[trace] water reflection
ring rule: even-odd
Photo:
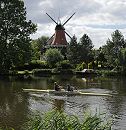
[[[54,99],[53,102],[53,108],[59,110],[60,111],[64,110],[65,102],[64,100]]]
[[[54,108],[61,110],[61,109],[67,112],[67,113],[79,115],[81,117],[83,113],[83,111],[89,108],[90,109],[96,113],[96,109],[98,109],[102,112],[106,112],[108,116],[115,115],[114,122],[113,130],[125,130],[126,126],[125,121],[126,123],[126,90],[125,83],[126,85],[126,80],[122,78],[105,78],[97,77],[77,78],[72,76],[66,77],[68,76],[53,76],[51,77],[35,77],[34,80],[16,80],[13,78],[15,77],[4,80],[0,80],[0,126],[8,126],[20,130],[21,128],[28,118],[29,114],[34,112],[36,111],[45,112]],[[107,93],[114,93],[118,94],[112,97],[96,96],[71,96],[51,95],[47,94],[25,93],[22,92],[22,88],[27,88],[48,89],[53,89],[53,84],[56,80],[60,85],[64,86],[69,83],[70,84],[77,87],[77,89],[81,89],[81,90],[90,92]]]
[[[0,82],[0,126],[4,127],[9,126],[7,127],[12,127],[16,129],[20,129],[21,127],[22,125],[23,127],[24,121],[28,120],[27,119],[27,115],[29,111],[28,108],[29,104],[28,103],[28,96],[24,93],[22,93],[18,92],[20,93],[15,92],[14,84],[10,82]],[[19,125],[16,125],[17,124]]]

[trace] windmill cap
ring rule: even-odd
[[[65,30],[65,29],[61,24],[57,24],[59,25],[56,25],[55,30]]]

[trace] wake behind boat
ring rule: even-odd
[[[32,93],[30,92],[35,93],[47,93],[52,94],[65,95],[79,95],[92,96],[113,96],[110,94],[104,93],[100,93],[86,92],[81,91],[77,90],[71,91],[66,91],[63,89],[59,90],[61,91],[49,90],[35,89],[23,89],[23,93],[24,92]]]

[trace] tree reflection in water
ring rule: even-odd
[[[15,87],[13,82],[0,82],[0,127],[11,127],[15,129],[16,130],[16,129],[20,129],[21,127],[27,119],[28,118],[27,115],[29,111],[28,108],[29,104],[28,106],[28,95],[24,93],[18,92],[17,93],[14,89]]]

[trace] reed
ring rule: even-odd
[[[62,111],[54,110],[44,113],[41,117],[40,114],[31,119],[30,120],[30,121],[25,124],[25,126],[23,125],[21,129],[24,130],[111,130],[112,128],[111,129],[112,124],[111,121],[105,121],[105,118],[102,117],[103,115],[97,113],[93,115],[89,114],[88,113],[84,114],[83,118],[80,120],[78,116],[73,115],[69,115]],[[0,130],[13,130],[15,129],[11,128],[5,127],[7,128],[0,128]]]
[[[95,114],[94,115],[88,114],[84,114],[83,118],[81,121],[77,116],[73,115],[69,115],[63,112],[55,110],[48,112],[44,114],[45,115],[41,117],[39,116],[36,117],[32,120],[34,121],[30,121],[31,125],[30,123],[29,128],[26,129],[29,130],[111,130],[111,122],[109,121],[103,121],[101,117],[101,115]]]

